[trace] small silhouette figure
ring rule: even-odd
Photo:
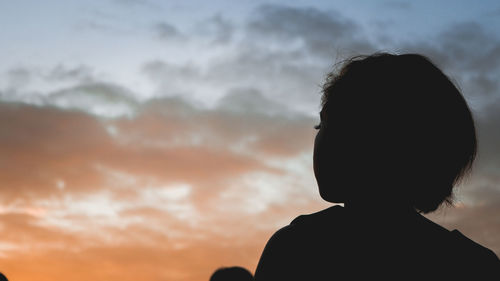
[[[223,267],[216,270],[211,276],[209,281],[254,281],[253,276],[251,272],[250,272],[246,269],[242,267],[236,266],[232,266],[234,267]]]
[[[315,141],[313,162],[320,195],[324,200],[334,203],[344,203],[344,207],[337,205],[313,214],[299,216],[272,236],[264,249],[255,273],[255,281],[282,280],[500,280],[500,260],[492,251],[472,241],[456,230],[450,231],[420,215],[436,210],[442,203],[452,204],[453,187],[469,172],[476,154],[477,144],[473,117],[463,96],[446,75],[424,56],[416,54],[395,55],[383,53],[349,59],[344,63],[339,72],[330,73],[323,88],[321,118]]]
[[[8,281],[8,280],[4,274],[2,273],[0,273],[0,281]]]

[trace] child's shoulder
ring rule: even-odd
[[[292,226],[296,226],[316,224],[330,223],[334,220],[338,220],[343,218],[344,214],[343,209],[339,204],[334,206],[330,207],[315,213],[309,214],[301,215],[295,218],[290,224]]]

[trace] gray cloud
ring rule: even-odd
[[[178,29],[178,28],[171,24],[166,22],[160,22],[153,25],[153,29],[159,39],[166,40],[172,40],[177,39],[177,40],[181,39],[185,39],[185,37]]]
[[[489,102],[500,97],[499,90],[498,79],[500,72],[500,38],[488,33],[483,27],[473,22],[457,23],[450,27],[430,38],[428,42],[418,42],[404,43],[402,49],[406,51],[422,53],[430,57],[449,74],[459,82],[459,86],[463,89],[464,94],[474,102],[478,99]]]
[[[224,43],[224,52],[209,57],[208,62],[202,66],[192,62],[182,64],[159,60],[147,63],[144,67],[144,73],[158,85],[157,93],[161,96],[186,95],[199,99],[215,101],[228,93],[232,89],[255,89],[263,94],[266,98],[303,112],[317,111],[318,105],[320,84],[336,58],[343,58],[349,54],[368,53],[376,50],[373,45],[364,35],[361,26],[335,12],[325,12],[312,8],[305,9],[274,5],[265,5],[257,8],[244,24],[240,26],[227,20],[221,15],[216,15],[202,24],[203,36],[213,43]],[[213,47],[202,45],[208,48]]]
[[[67,80],[74,81],[80,81],[84,82],[93,80],[92,77],[93,76],[92,69],[89,67],[84,65],[80,65],[72,67],[65,66],[65,65],[61,64],[57,65],[46,73],[41,74],[45,79],[55,81],[63,81]]]
[[[227,95],[221,98],[218,102],[218,108],[225,111],[243,114],[275,115],[286,114],[288,110],[284,105],[265,98],[259,90],[252,88],[235,88],[230,90],[229,90]]]
[[[32,72],[26,68],[23,68],[20,67],[9,70],[6,75],[8,79],[9,88],[14,89],[22,88],[24,86],[30,82],[32,78]]]
[[[329,66],[329,62],[315,63],[309,61],[307,56],[299,51],[289,50],[268,50],[255,46],[241,44],[236,51],[228,51],[225,56],[218,56],[211,59],[206,66],[200,66],[192,63],[176,64],[165,61],[153,61],[144,65],[143,71],[157,86],[157,93],[161,96],[183,95],[198,100],[209,100],[213,102],[223,97],[233,89],[255,89],[268,99],[275,102],[280,103],[289,108],[305,112],[315,111],[318,107],[320,84]]]
[[[43,98],[43,103],[49,105],[56,106],[60,108],[72,110],[79,110],[85,112],[89,112],[98,116],[115,117],[128,116],[132,116],[138,104],[132,92],[120,86],[106,83],[95,83],[83,83],[76,86],[55,91]]]
[[[317,55],[323,58],[333,58],[338,55],[339,51],[361,53],[373,52],[375,50],[373,45],[365,39],[364,31],[355,21],[345,18],[340,14],[334,11],[326,12],[318,10],[314,8],[298,8],[274,5],[262,5],[254,13],[254,17],[248,22],[248,29],[250,33],[255,39],[271,40],[275,42],[280,42],[284,45],[292,44],[295,40],[299,40],[313,56]]]
[[[53,67],[47,69],[35,67],[22,66],[11,69],[5,73],[7,78],[6,85],[4,89],[10,92],[26,91],[27,88],[31,88],[35,85],[41,83],[54,85],[59,85],[63,83],[86,83],[93,80],[93,72],[91,68],[85,65],[69,66],[62,64],[58,64]]]
[[[212,17],[206,20],[201,22],[198,27],[198,32],[200,32],[200,36],[205,36],[208,34],[213,38],[212,43],[217,44],[226,44],[232,41],[234,33],[236,27],[231,21],[220,14],[217,14]]]
[[[498,70],[500,59],[497,52],[500,52],[500,45],[499,38],[493,37],[489,34],[478,24],[474,22],[467,22],[463,23],[459,23],[447,29],[440,35],[442,39],[441,44],[441,48],[446,51],[449,59],[460,65],[467,67],[467,69],[478,70],[482,72]]]
[[[232,88],[255,88],[262,92],[266,97],[289,107],[298,109],[302,111],[309,111],[315,108],[318,100],[319,85],[327,67],[323,64],[315,64],[307,61],[307,57],[299,51],[289,50],[276,51],[266,50],[256,47],[247,46],[246,48],[241,48],[239,53],[222,58],[214,59],[211,64],[211,68],[207,72],[207,79],[211,81],[215,81],[220,84],[224,83]]]
[[[181,65],[157,60],[145,63],[142,70],[145,74],[155,82],[159,83],[161,90],[166,90],[167,94],[177,94],[180,92],[187,92],[191,89],[189,87],[198,82],[202,82],[202,74],[198,65],[188,64]]]

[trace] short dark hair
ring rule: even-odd
[[[330,72],[323,87],[321,121],[323,129],[338,136],[339,141],[330,145],[341,146],[342,153],[349,153],[349,157],[341,158],[357,161],[361,176],[389,178],[392,182],[388,191],[377,187],[369,192],[382,192],[392,200],[405,200],[417,210],[426,213],[436,210],[444,202],[452,204],[452,189],[471,168],[477,152],[477,144],[475,128],[472,114],[462,94],[446,75],[427,58],[418,54],[398,54],[378,53],[368,56],[358,56],[345,61],[338,71]],[[363,193],[351,196],[364,196]]]

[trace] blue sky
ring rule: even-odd
[[[130,61],[160,56],[173,56],[162,51],[164,45],[154,37],[151,27],[160,22],[166,22],[193,37],[202,36],[195,31],[208,20],[217,15],[235,25],[240,26],[254,14],[258,6],[269,4],[286,4],[279,1],[160,1],[114,0],[112,1],[48,1],[43,3],[36,1],[10,1],[2,3],[1,19],[3,44],[0,51],[6,55],[1,66],[4,70],[21,65],[49,66],[56,63],[92,64],[97,68],[102,64],[117,64],[124,55]],[[375,37],[386,37],[397,43],[401,41],[434,40],[437,33],[453,25],[468,22],[476,22],[489,33],[498,37],[500,6],[493,1],[294,1],[287,1],[286,6],[314,8],[355,22],[365,30],[363,35],[371,39]]]
[[[313,74],[316,84],[321,82],[323,72],[337,60],[351,54],[364,53],[375,51],[417,51],[423,48],[440,48],[440,36],[465,29],[478,28],[488,39],[499,40],[500,6],[493,1],[482,1],[478,4],[471,1],[412,1],[288,1],[284,3],[277,1],[190,1],[174,2],[168,1],[115,0],[111,1],[54,1],[46,2],[24,1],[6,2],[2,4],[1,18],[3,43],[0,50],[5,55],[0,71],[5,73],[15,69],[36,69],[43,72],[58,66],[66,68],[84,68],[102,80],[132,88],[134,96],[145,99],[158,95],[158,90],[141,72],[145,64],[160,61],[197,68],[211,68],[210,64],[241,52],[242,45],[251,44],[258,45],[258,40],[263,40],[258,49],[281,48],[288,50],[300,48],[300,40],[317,40],[326,35],[325,41],[331,40],[331,57],[318,57],[320,70]],[[302,29],[288,30],[292,33],[284,45],[270,37],[258,38],[258,31],[249,32],[249,25],[259,20],[259,15],[265,6],[282,6],[310,12],[309,17],[327,18],[326,24],[346,23],[352,27],[341,39],[333,31],[328,35],[327,26],[319,32],[311,29],[310,34],[317,33],[314,38],[300,38],[307,28],[313,28],[319,21]],[[221,88],[213,86],[209,93],[196,95],[195,99],[209,104],[223,95]],[[452,40],[475,40],[463,34],[458,34]],[[353,45],[351,37],[356,37],[357,44],[372,45],[363,49]],[[54,90],[50,85],[37,83],[37,89]],[[314,112],[316,108],[309,104],[300,110]],[[309,91],[314,91],[313,81],[308,81]],[[212,44],[224,36],[226,41]],[[8,85],[5,74],[0,81]],[[280,13],[282,17],[291,16]],[[294,19],[285,19],[290,23]]]

